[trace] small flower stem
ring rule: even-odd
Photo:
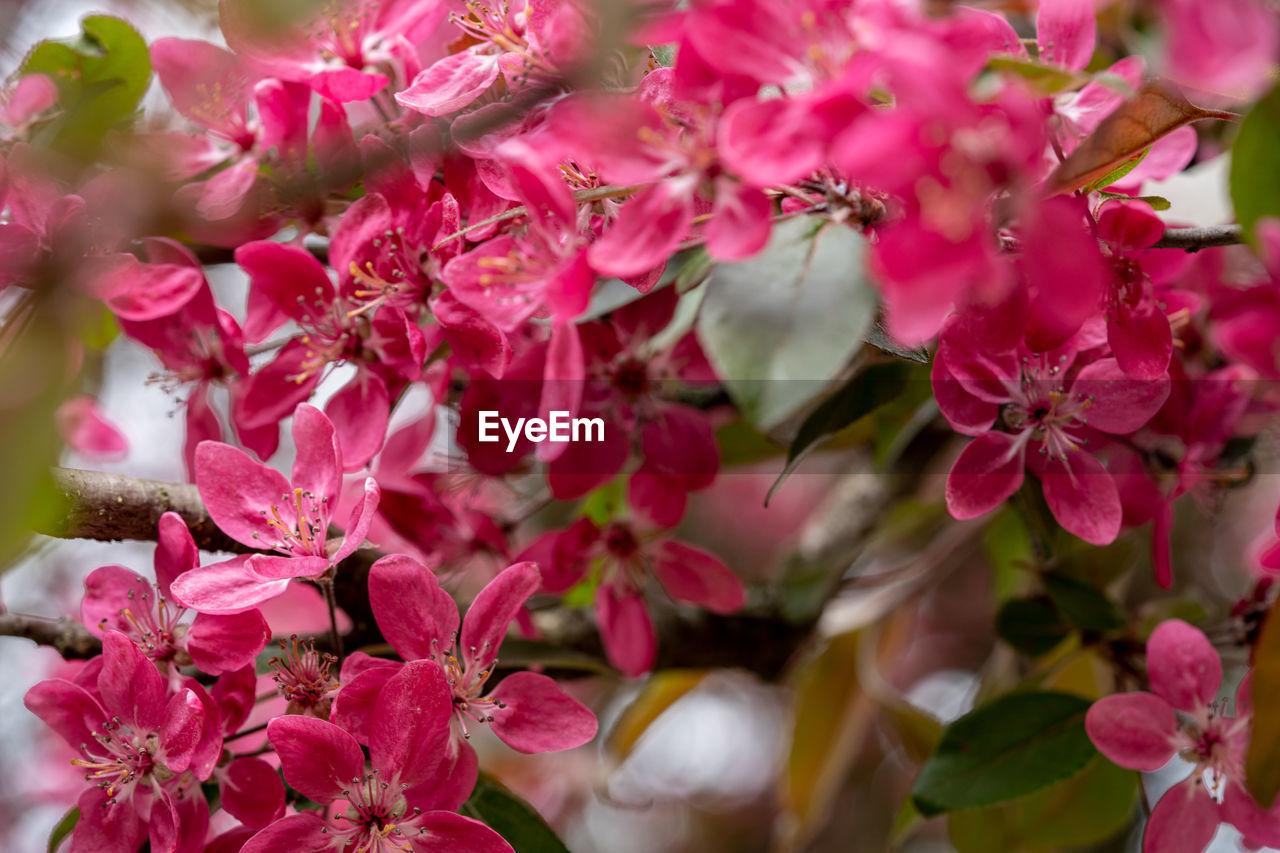
[[[266,730],[269,723],[265,722],[260,724],[241,730],[226,738],[227,741],[233,741]]]
[[[336,617],[337,607],[333,574],[333,569],[331,569],[318,579],[318,583],[324,595],[328,611],[332,644],[334,653],[337,658],[337,663],[340,667],[345,655],[342,638],[337,626]]]

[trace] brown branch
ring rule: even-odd
[[[1243,241],[1242,227],[1237,224],[1202,227],[1174,228],[1166,229],[1162,238],[1153,244],[1152,248],[1182,249],[1188,252],[1194,252],[1208,248],[1239,244]]]
[[[16,613],[0,613],[0,636],[10,636],[26,638],[38,644],[54,647],[64,659],[87,659],[99,654],[102,649],[101,641],[93,635],[79,622],[69,617],[51,619]]]
[[[205,509],[195,485],[139,479],[125,475],[69,469],[55,468],[53,472],[55,483],[65,503],[65,516],[52,525],[37,532],[60,538],[79,538],[106,541],[132,540],[155,541],[159,518],[167,511],[177,512],[186,521],[197,546],[200,550],[249,553],[253,550],[229,537],[216,526]]]

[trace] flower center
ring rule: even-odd
[[[155,765],[153,757],[156,747],[156,735],[140,736],[121,724],[118,718],[102,722],[102,733],[94,733],[94,744],[81,744],[80,749],[85,758],[72,759],[71,764],[85,769],[85,780],[95,784],[107,794],[106,806],[114,805],[122,797],[129,798],[137,782],[151,773]]]
[[[154,589],[139,578],[136,582],[136,589],[130,589],[126,595],[130,602],[136,602],[117,611],[125,634],[155,662],[172,661],[179,649],[177,642],[187,628],[179,623],[186,609],[171,603],[159,592],[158,585]],[[102,627],[107,621],[104,617],[99,623]]]
[[[486,683],[496,667],[496,659],[491,660],[487,666],[479,666],[478,662],[489,657],[490,646],[487,642],[482,650],[472,647],[468,653],[460,656],[456,644],[456,634],[450,644],[450,651],[444,656],[433,650],[431,659],[441,663],[452,692],[454,714],[464,738],[469,739],[467,719],[480,723],[490,723],[494,720],[492,712],[506,707],[503,703],[482,695]],[[438,641],[433,640],[433,647],[438,646]]]
[[[279,540],[269,546],[282,554],[298,556],[326,556],[326,536],[328,528],[328,497],[316,497],[311,491],[295,488],[292,494],[281,495],[281,504],[270,504],[270,516],[265,522],[279,535]],[[287,521],[281,517],[280,511],[282,504],[288,516],[289,509],[293,511],[293,517]],[[261,516],[268,516],[267,510],[259,510]],[[253,538],[259,538],[258,532],[253,532]]]
[[[268,664],[275,670],[274,679],[281,693],[289,702],[288,713],[303,713],[310,712],[319,717],[327,718],[332,693],[339,687],[339,681],[330,675],[330,669],[337,659],[333,655],[318,652],[314,647],[314,640],[299,641],[298,635],[292,635],[288,643],[281,640],[280,645],[285,657],[272,657]]]
[[[402,792],[404,786],[395,787],[380,778],[379,771],[375,769],[360,779],[352,779],[351,787],[341,792],[348,802],[347,812],[335,817],[334,821],[345,822],[346,826],[324,827],[322,831],[333,835],[342,841],[336,848],[354,853],[410,853],[413,849],[409,840],[410,835],[426,832],[425,828],[417,828],[421,809],[417,807],[410,809]]]

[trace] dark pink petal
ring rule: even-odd
[[[94,282],[94,292],[104,300],[114,313],[124,320],[142,322],[170,316],[183,309],[196,295],[205,284],[201,271],[184,265],[143,263],[130,255],[116,255],[102,261],[102,271]]]
[[[478,777],[478,760],[475,750],[458,734],[447,741],[437,773],[404,792],[409,805],[428,811],[439,809],[455,812],[468,798],[475,787]]]
[[[482,370],[497,380],[501,378],[511,360],[512,351],[506,335],[480,312],[460,302],[452,290],[445,290],[431,301],[431,310],[440,326],[452,352],[467,367],[473,370]]]
[[[697,491],[711,485],[719,469],[719,451],[712,426],[705,414],[689,406],[670,404],[660,404],[655,417],[645,425],[641,434],[641,444],[647,470],[671,476],[681,482],[687,491]]]
[[[1037,40],[1040,60],[1075,70],[1081,70],[1087,65],[1093,52],[1096,39],[1096,26],[1093,3],[1089,0],[1041,0],[1037,17]]]
[[[452,645],[459,626],[458,608],[451,597],[442,589],[431,570],[412,558],[404,555],[389,555],[375,562],[369,572],[369,597],[371,607],[380,630],[387,641],[406,660],[427,659],[447,653]]]
[[[412,834],[409,839],[415,853],[437,853],[441,851],[456,851],[460,853],[513,853],[512,847],[496,832],[478,821],[444,811],[435,811],[424,814],[418,825],[422,834]]]
[[[510,625],[526,601],[541,585],[541,576],[535,563],[519,562],[507,567],[485,586],[477,596],[465,616],[459,641],[460,650],[470,665],[484,669],[493,662]]]
[[[243,443],[258,452],[264,447],[273,451],[278,441],[278,424],[281,419],[290,415],[298,405],[308,399],[322,378],[322,371],[308,369],[303,365],[311,358],[306,354],[313,350],[299,338],[290,340],[277,354],[275,358],[241,383],[239,396],[233,396],[233,418],[238,435]],[[262,435],[254,434],[263,429]]]
[[[260,612],[255,609],[232,615],[198,614],[186,636],[186,649],[199,670],[214,675],[236,670],[254,661],[271,637],[270,629]]]
[[[1152,633],[1147,643],[1147,656],[1149,679],[1152,691],[1181,711],[1192,712],[1212,702],[1222,681],[1222,666],[1219,656],[1202,632],[1182,620],[1173,619],[1160,623]]]
[[[1044,200],[1028,219],[1022,234],[1022,254],[1018,268],[1036,293],[1030,307],[1025,338],[1027,345],[1036,353],[1058,348],[1077,332],[1081,325],[1100,310],[1100,301],[1108,282],[1109,271],[1104,267],[1097,240],[1084,226],[1084,210],[1076,200],[1062,197]]]
[[[1131,378],[1115,359],[1101,359],[1083,367],[1068,393],[1074,396],[1092,399],[1082,416],[1089,426],[1104,432],[1121,435],[1133,432],[1147,423],[1165,403],[1170,393],[1170,382],[1166,373],[1152,378]]]
[[[1116,484],[1111,475],[1094,456],[1079,450],[1068,452],[1066,461],[1053,457],[1046,461],[1041,476],[1045,500],[1054,516],[1065,529],[1091,544],[1106,545],[1114,541],[1119,532],[1123,513]]]
[[[164,718],[166,694],[164,679],[152,661],[130,640],[124,634],[109,630],[103,637],[103,668],[96,682],[104,707],[111,714],[119,717],[136,732],[156,732]]]
[[[1220,812],[1222,820],[1233,825],[1243,834],[1246,844],[1267,846],[1273,848],[1280,846],[1280,803],[1269,809],[1262,808],[1236,779],[1232,779],[1227,782],[1226,789]]]
[[[576,205],[573,196],[558,170],[548,167],[544,158],[526,141],[515,139],[505,143],[495,152],[506,168],[519,201],[536,216],[530,224],[554,232],[574,227],[576,216]]]
[[[285,781],[298,792],[319,803],[330,803],[355,781],[365,776],[364,756],[358,744],[351,735],[329,722],[303,715],[288,715],[271,720],[268,726],[268,738],[279,756]]]
[[[573,748],[589,741],[596,735],[598,725],[595,716],[587,708],[567,694],[548,676],[529,672],[518,672],[505,678],[491,694],[491,698],[505,706],[493,712],[492,728],[497,736],[514,749],[527,754]]]
[[[497,56],[483,55],[467,49],[439,60],[424,70],[413,80],[408,88],[395,94],[395,100],[403,106],[429,116],[447,115],[475,101],[497,78],[500,70]]]
[[[333,701],[330,719],[353,736],[359,743],[368,745],[372,737],[372,724],[378,704],[378,697],[387,683],[403,666],[401,662],[380,660],[379,664],[354,674],[348,674],[345,661],[341,680],[343,685]]]
[[[570,322],[558,322],[553,325],[551,338],[547,350],[538,409],[539,416],[549,423],[553,412],[567,412],[569,417],[576,416],[581,408],[585,377],[585,364],[582,343],[577,326]],[[561,455],[568,444],[545,441],[536,446],[535,455],[540,461],[549,462]]]
[[[284,850],[293,853],[327,853],[332,850],[332,836],[325,831],[327,824],[316,812],[301,812],[284,818],[264,828],[245,843],[239,853],[279,853]]]
[[[1178,729],[1178,722],[1172,707],[1164,700],[1150,693],[1137,692],[1106,696],[1094,703],[1086,714],[1086,729],[1095,746],[1112,762],[1125,768],[1150,772],[1161,769],[1175,754],[1174,738]]]
[[[61,736],[72,748],[78,750],[81,744],[93,743],[95,734],[102,734],[101,726],[110,717],[84,687],[62,679],[49,679],[36,683],[24,696],[25,707]]]
[[[791,183],[813,172],[821,163],[825,152],[822,138],[811,118],[810,105],[791,98],[773,98],[761,100],[745,98],[734,102],[727,107],[718,125],[717,146],[721,158],[734,174],[756,186],[765,187]]]
[[[359,500],[353,508],[348,520],[343,538],[339,546],[332,556],[330,562],[337,563],[344,559],[361,546],[374,519],[375,512],[381,497],[381,489],[372,477],[366,477],[364,484],[363,491]]]
[[[575,522],[563,531],[552,531],[542,535],[528,546],[518,555],[518,559],[533,561],[538,565],[543,582],[543,591],[555,593],[564,592],[580,580],[587,572],[589,556],[588,550],[598,537],[601,531],[587,517]]]
[[[940,348],[935,355],[931,370],[931,386],[939,409],[953,429],[965,435],[979,436],[991,430],[998,412],[998,405],[970,394],[952,374],[948,365],[944,350]]]
[[[333,422],[320,410],[308,404],[300,404],[294,412],[292,432],[296,448],[296,455],[292,471],[292,486],[305,492],[303,499],[307,509],[314,505],[321,505],[324,518],[330,515],[342,483],[343,457]]]
[[[196,211],[200,216],[213,221],[229,219],[246,207],[246,200],[258,179],[258,164],[254,159],[244,158],[218,173],[202,184],[202,189],[196,205]]]
[[[620,208],[617,218],[589,249],[588,256],[591,266],[600,273],[619,277],[635,276],[648,271],[663,262],[685,237],[693,214],[691,188],[685,181],[666,181],[642,191]]]
[[[198,612],[225,615],[241,613],[283,593],[289,584],[288,578],[269,582],[246,568],[247,557],[242,555],[223,562],[210,565],[184,574],[174,582],[172,590],[174,597],[185,606]]]
[[[741,608],[745,599],[742,583],[723,561],[710,553],[680,542],[668,540],[659,544],[650,551],[654,573],[666,591],[674,599],[695,604],[717,613],[731,613]]]
[[[612,479],[621,471],[629,456],[631,444],[630,438],[624,430],[606,422],[603,441],[581,441],[568,443],[562,453],[548,464],[546,476],[548,485],[554,497],[559,500],[573,500],[583,496]]]
[[[414,786],[437,774],[446,743],[450,739],[453,710],[453,693],[440,663],[422,660],[408,662],[391,677],[379,695],[370,726],[370,754],[373,767],[381,772],[383,780],[393,785]]]
[[[946,500],[949,511],[953,517],[961,520],[979,517],[999,506],[1021,486],[1024,478],[1025,440],[1011,434],[990,432],[977,438],[965,447],[951,468],[946,485]]]
[[[1117,361],[1126,374],[1137,379],[1159,379],[1167,374],[1173,351],[1173,337],[1171,325],[1166,314],[1155,305],[1150,303],[1130,312],[1112,312],[1108,317],[1108,340]]]
[[[103,415],[96,399],[86,393],[69,398],[58,407],[54,417],[58,431],[62,438],[73,450],[89,459],[98,460],[120,460],[128,454],[129,446],[126,437]]]
[[[327,320],[334,298],[333,286],[323,265],[308,252],[299,247],[270,241],[258,241],[239,246],[235,251],[235,261],[250,277],[251,292],[258,291],[265,295],[272,305],[295,321],[322,323]]]
[[[276,770],[268,763],[257,757],[241,757],[233,760],[226,767],[221,788],[221,807],[242,823],[255,829],[264,827],[283,816],[285,807],[285,790]]]
[[[606,584],[597,591],[596,609],[601,637],[609,661],[627,676],[639,676],[652,669],[656,658],[657,643],[653,625],[642,597],[631,591],[619,591],[613,584]]]
[[[177,853],[180,833],[180,820],[173,797],[164,787],[158,787],[148,815],[150,842],[150,848],[168,853]]]
[[[208,802],[202,797],[183,797],[175,801],[176,835],[174,853],[206,853],[205,841],[208,835],[210,821]],[[155,842],[153,837],[152,850],[161,849]]]
[[[159,756],[166,767],[176,773],[182,773],[190,767],[193,756],[200,743],[200,738],[205,722],[204,709],[198,697],[191,690],[180,690],[171,696],[164,710],[164,721],[159,733],[161,752]]]
[[[709,255],[717,261],[737,261],[748,257],[762,250],[770,237],[772,205],[761,189],[725,179],[717,181],[717,190],[712,216],[706,227],[706,246]]]
[[[1164,234],[1165,224],[1145,201],[1117,201],[1105,203],[1098,216],[1098,236],[1123,254],[1147,248],[1159,240]]]
[[[252,554],[244,561],[244,567],[250,575],[266,583],[299,578],[314,578],[324,573],[331,566],[331,561],[328,557],[314,556],[280,556],[269,554]]]
[[[122,612],[132,608],[145,608],[149,611],[154,605],[151,585],[141,576],[124,567],[112,565],[100,567],[91,572],[85,581],[85,594],[81,604],[81,621],[96,635],[106,630],[129,631],[132,627]]]
[[[344,471],[351,472],[363,468],[381,448],[386,432],[391,402],[386,383],[372,370],[361,367],[354,378],[333,396],[325,406],[325,410],[337,435]]]
[[[221,703],[210,694],[205,688],[192,678],[184,678],[180,687],[194,694],[203,707],[203,722],[198,742],[195,747],[191,759],[190,770],[197,779],[204,781],[210,777],[222,754],[224,725]]]
[[[339,103],[367,100],[387,86],[389,79],[382,74],[362,71],[351,67],[322,68],[306,82],[324,98]]]
[[[681,478],[652,473],[643,466],[632,474],[627,483],[627,502],[632,511],[662,528],[675,528],[687,513],[688,495]]]
[[[225,533],[244,545],[257,548],[276,540],[275,531],[266,522],[263,512],[269,512],[272,506],[283,507],[286,513],[292,488],[287,480],[277,471],[253,460],[241,450],[218,442],[203,442],[197,447],[195,479],[201,498],[215,523]]]
[[[1212,840],[1220,822],[1219,807],[1196,774],[1167,791],[1153,809],[1143,836],[1143,853],[1202,853]]]
[[[178,576],[198,566],[199,562],[199,554],[184,518],[175,512],[169,511],[162,514],[158,524],[157,547],[154,558],[154,567],[161,592],[166,596],[170,595],[170,586]]]
[[[138,816],[138,810],[128,803],[121,807],[108,806],[106,792],[92,785],[79,796],[77,803],[82,815],[72,832],[70,850],[92,853],[114,853],[138,850],[147,838],[147,827]]]
[[[0,223],[0,287],[23,281],[41,255],[40,237],[22,224],[11,223]]]

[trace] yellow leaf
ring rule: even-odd
[[[1263,627],[1255,648],[1251,688],[1253,711],[1252,729],[1246,759],[1246,788],[1263,808],[1270,808],[1280,790],[1280,618],[1273,608]]]
[[[653,675],[636,698],[623,712],[611,730],[607,742],[608,751],[619,762],[625,759],[651,724],[676,702],[697,687],[710,671],[689,669],[685,670],[664,670]]]

